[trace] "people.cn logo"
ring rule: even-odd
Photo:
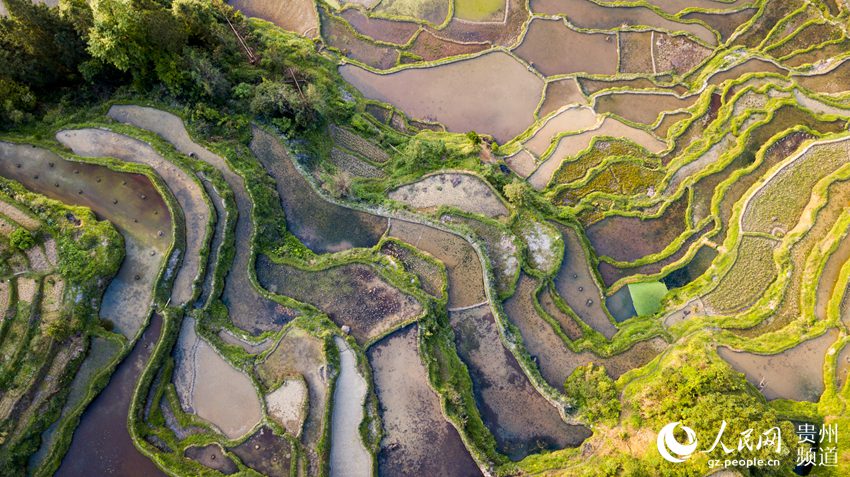
[[[698,444],[694,430],[684,425],[680,426],[686,436],[687,442],[683,444],[676,439],[674,432],[676,428],[681,424],[677,421],[666,425],[660,431],[657,438],[657,448],[662,457],[669,462],[674,463],[681,463],[688,459],[696,450]]]

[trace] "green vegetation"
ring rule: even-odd
[[[657,1],[602,6],[592,2],[573,12],[546,11],[546,2],[395,0],[353,7],[348,2],[300,2],[292,10],[321,21],[311,40],[245,16],[220,0],[59,0],[59,8],[4,0],[9,15],[0,19],[0,128],[3,140],[43,147],[70,157],[53,139],[56,131],[73,126],[106,127],[149,143],[220,196],[218,250],[203,250],[199,281],[205,299],[176,308],[167,299],[181,257],[173,255],[156,277],[154,307],[163,318],[163,332],[131,396],[130,433],[137,449],[172,475],[213,473],[183,450],[217,444],[242,475],[262,470],[236,454],[251,434],[231,441],[184,407],[186,391],[174,383],[180,353],[175,349],[183,318],[191,315],[203,337],[264,396],[283,379],[307,373],[293,367],[269,372],[286,334],[297,328],[321,347],[326,383],[332,391],[340,362],[332,337],[347,335],[370,386],[360,436],[380,467],[384,429],[364,350],[394,331],[417,321],[420,353],[445,415],[478,465],[494,475],[706,475],[717,449],[672,468],[653,449],[657,430],[675,420],[694,429],[704,443],[726,420],[729,439],[747,429],[781,428],[784,452],[744,449],[736,458],[779,458],[781,469],[738,467],[743,474],[784,475],[795,465],[792,419],[846,422],[847,390],[835,386],[845,336],[829,352],[822,370],[825,391],[816,404],[766,399],[714,351],[718,346],[771,355],[846,324],[840,321],[850,266],[828,262],[841,248],[850,219],[829,187],[847,180],[847,148],[846,13],[826,4],[759,0],[752,18],[719,2],[710,14]],[[81,207],[66,206],[0,180],[0,201],[36,218],[38,228],[11,220],[0,238],[0,314],[0,410],[14,417],[0,419],[0,465],[11,474],[51,475],[68,447],[80,414],[136,338],[120,336],[98,312],[103,293],[121,263],[125,245],[116,228]],[[491,48],[512,62],[525,37],[530,13],[561,21],[572,34],[602,36],[619,59],[612,74],[591,74],[566,61],[563,72],[544,79],[537,64],[521,61],[521,71],[542,87],[536,113],[508,112],[526,130],[499,145],[487,130],[445,132],[437,117],[408,118],[397,107],[365,99],[337,73],[341,62],[372,71],[435,67],[445,62],[472,65]],[[571,423],[589,425],[594,434],[577,446],[536,453],[517,463],[500,453],[490,424],[494,409],[481,402],[449,321],[450,287],[475,288],[492,313],[498,337],[537,391]],[[505,200],[509,213],[491,220],[446,206],[416,213],[389,200],[386,193],[436,171],[466,172],[484,180]],[[377,229],[373,240],[358,241],[344,231],[354,209],[381,224],[407,220],[455,233],[473,245],[482,270],[481,283],[461,283],[434,257]],[[523,272],[551,299],[537,324],[572,370],[562,388],[543,381],[540,362],[502,309]],[[291,447],[292,475],[326,475],[331,445],[333,397],[312,412],[310,430],[296,436],[264,414],[263,423]],[[166,109],[185,121],[194,144],[180,149],[153,134],[105,120],[106,107],[120,101]],[[673,95],[689,103],[676,111],[645,103],[634,117],[681,119],[656,126],[623,121],[599,109],[600,96],[613,93]],[[579,106],[595,113],[597,135],[558,126],[538,149],[528,144],[564,110]],[[568,258],[592,271],[587,281],[560,270],[566,252],[556,222],[576,228],[583,252]],[[72,396],[70,385],[96,340],[109,340],[114,352]],[[178,251],[184,249],[181,212],[159,179],[145,169],[106,161],[122,171],[148,175],[169,204]],[[256,330],[239,329],[232,302],[243,298],[265,322]],[[236,293],[226,293],[236,253],[247,253],[247,278]],[[266,131],[284,152],[264,157],[250,144],[253,131]],[[27,466],[53,423],[55,440],[35,469]],[[581,317],[633,316],[599,331]],[[276,176],[271,165],[291,155],[294,169]],[[223,157],[224,164],[210,165],[197,144]],[[813,475],[843,475],[846,458],[837,470],[815,469]],[[464,346],[476,344],[475,329],[464,329]],[[622,62],[627,54],[646,57],[647,65]],[[645,341],[670,344],[661,352],[655,344],[628,355]],[[305,178],[299,191],[285,180]],[[624,285],[632,302],[618,303]],[[288,200],[310,208],[299,215]],[[456,107],[475,114],[459,97]],[[339,238],[326,250],[315,244]]]
[[[23,251],[28,250],[35,246],[36,240],[32,233],[22,227],[17,227],[9,236],[9,242],[11,246]]]
[[[456,18],[474,21],[487,21],[500,20],[499,16],[504,15],[505,1],[501,0],[455,0],[454,10],[454,14]]]
[[[614,382],[608,375],[604,367],[594,363],[590,363],[576,369],[567,379],[564,386],[567,397],[571,399],[582,419],[589,423],[603,422],[608,424],[615,423],[619,417],[621,404],[617,396],[617,391]]]
[[[661,309],[661,301],[667,292],[667,288],[665,284],[661,282],[642,282],[640,283],[634,283],[627,285],[636,311],[639,316],[650,316],[657,312]]]

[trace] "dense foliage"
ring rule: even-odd
[[[633,385],[635,399],[629,399],[635,412],[632,416],[637,427],[647,427],[658,429],[671,422],[680,422],[693,429],[701,441],[699,450],[708,450],[726,421],[726,426],[718,444],[707,457],[725,459],[722,444],[735,449],[735,458],[756,459],[777,459],[783,462],[782,470],[794,467],[796,437],[791,423],[779,419],[775,411],[767,406],[762,396],[736,372],[701,345],[694,343],[680,348],[655,372],[659,375],[638,385]],[[756,446],[764,432],[777,427],[781,430],[782,444],[778,453],[776,445]],[[752,444],[739,449],[741,439]],[[747,441],[747,429],[753,429]],[[772,469],[759,469],[769,474]]]
[[[182,0],[167,1],[145,0],[61,0],[59,8],[52,9],[23,0],[6,0],[10,15],[0,19],[0,115],[6,128],[35,119],[57,105],[106,99],[116,92],[139,93],[185,104],[192,118],[204,125],[208,132],[220,135],[246,133],[247,123],[242,114],[258,116],[274,124],[284,132],[309,129],[321,125],[329,114],[346,114],[345,102],[328,74],[333,68],[329,61],[314,53],[314,43],[294,36],[256,35],[242,15],[220,1]]]
[[[9,240],[11,246],[23,251],[28,250],[33,247],[36,243],[35,237],[27,230],[21,227],[19,227],[10,233]]]
[[[590,363],[576,369],[567,379],[565,383],[566,395],[571,399],[579,414],[587,422],[592,423],[599,422],[616,423],[620,413],[620,405],[615,384],[606,371],[604,367],[594,363]]]

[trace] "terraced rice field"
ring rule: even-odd
[[[476,400],[485,424],[493,433],[500,450],[514,460],[518,460],[537,450],[546,449],[552,450],[576,445],[588,436],[589,430],[581,426],[567,424],[561,420],[555,407],[538,394],[511,353],[502,345],[496,323],[488,305],[456,312],[450,316],[455,335],[458,353],[470,369]],[[524,408],[524,413],[511,412],[518,407]]]
[[[174,75],[204,91],[185,95],[155,82],[164,69],[125,70],[145,91],[129,85],[109,66],[78,81],[116,81],[70,101],[27,107],[8,101],[0,137],[0,475],[267,475],[271,476],[424,475],[710,475],[704,455],[669,465],[654,454],[655,433],[668,421],[698,429],[702,446],[707,416],[739,429],[800,419],[826,423],[847,421],[850,305],[850,162],[847,4],[829,1],[388,0],[236,0],[203,7],[179,1],[161,14],[180,17],[174,28],[219,28],[185,49],[193,60]],[[796,449],[790,440],[778,468],[738,465],[741,474],[791,473]],[[193,57],[211,44],[229,52],[239,68]],[[834,474],[849,473],[845,455]],[[14,85],[0,71],[0,86]]]

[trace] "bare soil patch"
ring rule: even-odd
[[[429,210],[444,206],[451,206],[470,212],[492,217],[508,215],[508,211],[501,199],[489,186],[476,176],[460,173],[441,173],[429,176],[416,182],[399,187],[389,192],[389,199],[400,201],[418,210]]]

